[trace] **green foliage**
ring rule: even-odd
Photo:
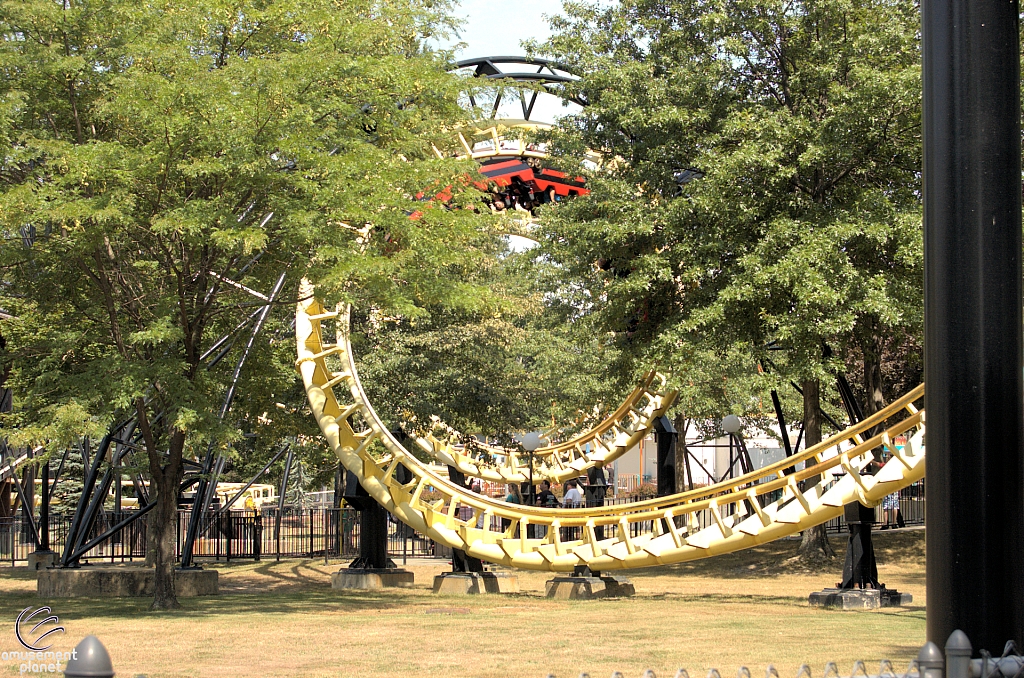
[[[266,455],[280,438],[302,436],[313,427],[295,404],[294,339],[288,325],[304,277],[329,301],[368,301],[415,317],[426,304],[470,306],[483,296],[462,283],[459,274],[481,256],[477,246],[490,238],[467,205],[475,198],[464,163],[437,158],[452,147],[449,130],[463,118],[455,102],[459,81],[448,73],[449,55],[426,50],[422,39],[448,27],[446,0],[165,1],[154,4],[114,0],[16,0],[0,5],[0,265],[3,271],[0,305],[11,316],[0,323],[15,401],[12,422],[38,443],[67,438],[69,421],[79,420],[79,435],[134,416],[156,503],[148,530],[156,568],[154,608],[176,608],[172,579],[175,504],[185,458],[226,451],[249,431],[271,437],[256,453]],[[260,303],[245,288],[267,294],[284,271],[286,276],[261,343],[249,355],[230,417],[223,417],[222,404]],[[214,365],[216,341],[241,327],[228,355]],[[417,200],[419,191],[442,192],[447,188],[449,209]]]
[[[70,449],[64,466],[53,492],[53,504],[50,511],[54,514],[62,514],[71,515],[75,511],[83,489],[86,472],[85,466],[79,449]],[[51,474],[56,473],[59,463],[59,459],[51,461]]]
[[[433,415],[465,434],[479,434],[508,443],[515,432],[558,425],[593,423],[595,402],[613,406],[633,385],[606,375],[605,364],[610,358],[607,346],[579,332],[581,328],[565,323],[559,303],[543,295],[549,284],[548,279],[559,272],[533,254],[504,252],[487,267],[472,275],[475,283],[489,287],[492,303],[477,310],[447,310],[434,308],[428,318],[387,317],[372,311],[357,317],[356,353],[359,359],[362,381],[379,413],[392,423],[409,422],[426,429]]]
[[[584,76],[572,89],[591,105],[563,121],[552,141],[567,160],[593,148],[606,159],[599,168],[587,170],[593,194],[551,210],[544,223],[545,250],[566,272],[566,283],[582,288],[595,303],[581,310],[598,326],[615,333],[631,364],[666,363],[678,380],[686,416],[717,418],[730,409],[749,414],[754,399],[789,380],[828,379],[848,362],[880,360],[882,343],[899,345],[919,337],[922,319],[922,254],[920,196],[920,66],[917,7],[888,0],[815,0],[796,2],[769,0],[625,0],[612,7],[568,2],[565,17],[552,20],[556,35],[542,48]],[[704,177],[679,185],[677,171],[698,168]],[[768,358],[780,368],[759,376],[756,363]],[[801,418],[791,400],[789,419]]]
[[[455,207],[471,201],[463,164],[437,159],[431,147],[452,143],[446,131],[461,118],[453,93],[459,83],[446,73],[447,55],[424,50],[423,36],[447,29],[446,3],[378,0],[250,3],[172,2],[150,5],[113,0],[63,3],[23,0],[0,7],[0,158],[0,258],[5,280],[0,305],[14,317],[1,323],[22,432],[40,442],[93,432],[144,402],[153,427],[150,451],[166,450],[175,434],[186,435],[191,450],[211,441],[222,447],[239,437],[235,421],[219,422],[220,401],[246,334],[218,366],[207,370],[200,356],[253,312],[255,299],[222,281],[222,275],[266,294],[285,269],[289,275],[266,331],[276,342],[255,348],[245,371],[238,413],[252,422],[271,411],[276,436],[307,429],[274,404],[295,393],[288,322],[300,276],[309,276],[330,299],[365,300],[415,316],[424,303],[472,305],[479,296],[459,282],[458,272],[479,256],[471,245],[485,239],[472,211],[423,207],[416,192],[451,185]],[[367,242],[355,230],[373,223]],[[441,235],[465,247],[441,247]],[[418,221],[407,218],[418,207],[425,213]]]

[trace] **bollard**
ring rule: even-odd
[[[972,649],[971,642],[963,631],[957,629],[952,632],[946,642],[945,648],[946,670],[946,678],[969,678]]]
[[[109,653],[96,636],[90,634],[75,647],[73,658],[67,663],[64,673],[65,678],[114,678],[115,674]]]
[[[919,672],[921,678],[944,678],[945,674],[945,661],[942,652],[935,643],[928,641],[921,649],[918,654],[917,661]]]

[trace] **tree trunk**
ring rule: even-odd
[[[176,538],[177,496],[180,480],[170,467],[164,469],[160,479],[156,481],[157,488],[156,503],[149,526],[152,535],[153,559],[155,570],[154,599],[150,609],[179,609],[180,605],[176,597],[174,582],[174,570],[176,559]]]
[[[176,538],[177,498],[184,472],[182,457],[186,433],[178,428],[170,433],[166,455],[161,453],[150,425],[144,401],[141,397],[136,399],[136,411],[139,428],[142,433],[146,448],[152,485],[157,491],[152,499],[156,504],[148,524],[150,534],[149,543],[153,553],[154,579],[154,599],[150,609],[179,609],[180,605],[176,597],[174,583],[174,569],[176,557]]]
[[[685,442],[687,422],[682,412],[679,412],[674,419],[673,424],[676,429],[678,434],[675,459],[676,488],[676,492],[683,492],[689,490],[692,480],[687,473],[686,460],[687,450]]]
[[[877,337],[873,337],[862,345],[862,349],[864,365],[863,376],[863,383],[865,391],[865,401],[864,412],[865,416],[869,416],[883,409],[885,405],[881,371],[881,352],[880,343]]]
[[[807,380],[802,383],[804,412],[804,432],[805,450],[821,442],[820,384],[817,380]],[[803,560],[816,561],[826,558],[830,559],[835,556],[835,551],[831,546],[826,533],[824,525],[819,525],[803,531],[798,553]],[[820,476],[813,476],[802,481],[805,489],[814,485],[820,480]],[[809,460],[806,465],[810,466],[814,464],[813,460]]]

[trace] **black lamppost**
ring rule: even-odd
[[[534,431],[524,435],[521,444],[525,451],[527,451],[529,458],[529,505],[533,505],[537,502],[533,477],[534,459],[534,452],[543,445],[543,437],[541,433]]]
[[[927,440],[927,637],[941,647],[955,628],[964,631],[975,647],[997,652],[1008,639],[1024,643],[1024,515],[1024,377],[1024,344],[1022,340],[1021,185],[1019,6],[1017,0],[926,0],[922,1],[925,384]]]

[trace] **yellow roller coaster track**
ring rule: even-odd
[[[537,449],[533,455],[534,468],[532,476],[535,481],[546,478],[554,482],[559,482],[585,474],[590,467],[606,465],[618,458],[645,438],[659,418],[674,404],[677,392],[666,389],[666,377],[652,370],[629,395],[617,409],[594,427],[565,441]],[[442,440],[431,434],[414,437],[417,445],[437,461],[454,467],[466,475],[499,482],[520,483],[527,482],[530,477],[530,456],[518,451],[483,444],[466,447]]]
[[[921,385],[883,410],[792,457],[740,477],[700,489],[640,502],[586,509],[554,509],[516,505],[477,495],[441,476],[406,450],[381,422],[365,394],[357,372],[349,340],[349,307],[327,310],[315,299],[299,303],[296,316],[297,364],[307,396],[321,430],[343,465],[355,474],[369,494],[396,517],[435,540],[489,562],[533,570],[570,571],[578,564],[602,571],[670,564],[731,552],[783,537],[839,516],[845,504],[856,500],[869,505],[924,477],[924,413],[913,404],[924,396]],[[892,456],[883,466],[872,464],[872,451],[883,446]],[[324,331],[334,324],[334,343],[324,341]],[[907,446],[897,449],[892,439],[906,434]],[[469,509],[468,519],[461,519],[463,505]],[[846,472],[832,480],[836,467]]]

